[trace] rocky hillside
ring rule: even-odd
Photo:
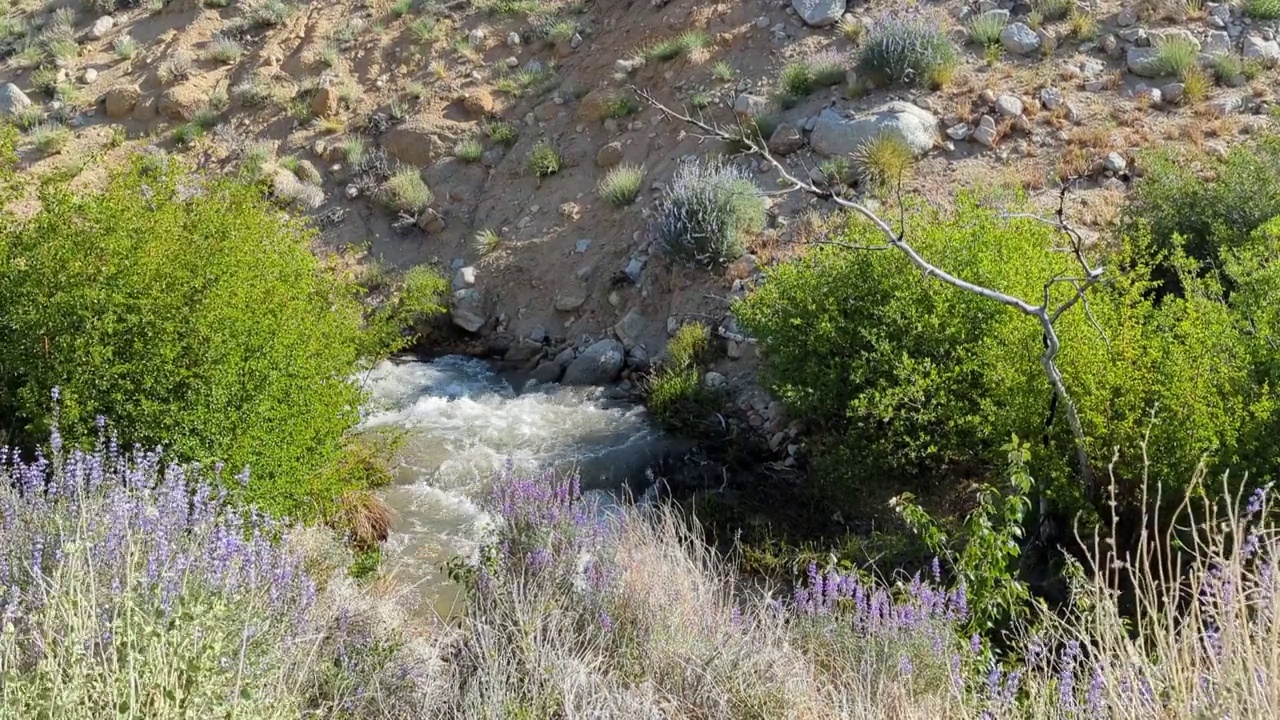
[[[282,205],[313,217],[321,230],[320,249],[356,263],[372,278],[431,262],[453,277],[452,322],[480,348],[498,348],[548,381],[558,378],[577,352],[595,344],[592,363],[580,364],[571,379],[593,383],[661,352],[671,331],[690,318],[733,331],[726,304],[762,266],[787,256],[822,229],[815,202],[797,194],[770,196],[768,227],[748,241],[748,255],[712,270],[675,261],[652,243],[648,228],[664,185],[683,158],[732,151],[638,101],[633,86],[720,123],[753,121],[795,173],[842,178],[851,154],[884,131],[900,136],[915,157],[905,190],[942,204],[964,188],[1019,188],[1055,204],[1060,177],[1084,177],[1068,211],[1083,226],[1106,224],[1126,191],[1139,149],[1178,144],[1218,150],[1266,123],[1280,56],[1278,0],[1247,0],[1241,5],[1175,0],[1074,4],[1069,0],[902,3],[801,0],[710,3],[699,0],[411,0],[298,4],[289,0],[100,0],[67,3],[8,0],[0,35],[0,113],[25,129],[24,167],[31,173],[79,172],[86,183],[142,147],[187,155],[204,168],[255,174],[269,183]],[[952,53],[937,77],[873,77],[861,71],[860,48],[891,25],[910,40],[919,27],[944,29]],[[639,197],[631,204],[608,202],[596,189],[606,170],[623,164],[644,168]],[[749,385],[752,347],[730,340],[712,382]],[[778,190],[776,173],[759,160],[738,158],[765,191]],[[747,395],[754,425],[768,422],[768,401]]]

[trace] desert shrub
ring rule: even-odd
[[[1249,243],[1256,229],[1280,213],[1280,138],[1265,135],[1256,142],[1235,146],[1222,158],[1168,148],[1153,150],[1143,156],[1144,175],[1133,185],[1133,192],[1122,216],[1123,231],[1131,235],[1147,238],[1146,256],[1164,292],[1177,292],[1180,286],[1177,268],[1181,255],[1204,267],[1222,267],[1224,255]]]
[[[1006,17],[1003,13],[993,12],[987,12],[976,15],[968,22],[969,38],[975,43],[983,47],[988,47],[1000,43],[1000,35],[1006,24]]]
[[[902,254],[825,248],[770,271],[764,284],[734,308],[739,321],[762,345],[765,385],[818,437],[820,463],[830,480],[857,482],[888,477],[925,481],[946,467],[999,465],[1000,446],[1011,436],[1042,437],[1050,390],[1040,365],[1042,345],[1038,324],[989,300],[938,282],[925,281]],[[1140,267],[1091,294],[1090,309],[1105,339],[1079,308],[1060,317],[1056,326],[1064,349],[1058,362],[1080,412],[1096,472],[1104,472],[1115,448],[1138,448],[1149,430],[1152,482],[1182,483],[1203,456],[1214,467],[1247,467],[1259,479],[1273,475],[1277,460],[1257,440],[1275,422],[1274,397],[1266,375],[1269,341],[1252,335],[1240,314],[1205,287],[1187,297],[1154,302]],[[919,253],[958,277],[1026,298],[1042,298],[1046,279],[1072,273],[1071,259],[1053,251],[1053,229],[997,219],[969,198],[953,216],[929,210],[908,221],[906,233]],[[1060,413],[1049,433],[1050,444],[1032,460],[1036,476],[1073,493],[1072,442]],[[840,237],[851,244],[874,245],[884,241],[868,223],[852,220]],[[1138,458],[1124,455],[1116,467],[1123,492],[1132,492],[1139,477]]]
[[[736,71],[731,64],[724,60],[719,60],[711,66],[710,71],[712,78],[720,82],[729,82],[736,75]]]
[[[1244,64],[1241,58],[1230,53],[1223,53],[1214,56],[1210,61],[1209,68],[1216,82],[1221,85],[1229,85],[1238,77],[1244,75]]]
[[[419,170],[414,167],[405,167],[398,170],[383,185],[380,196],[382,202],[396,212],[409,213],[415,215],[430,205],[433,199],[433,194],[423,179]]]
[[[492,141],[500,145],[508,147],[515,144],[518,139],[518,134],[515,128],[511,124],[500,122],[491,122],[482,126],[482,130],[487,137]]]
[[[948,82],[958,60],[955,48],[943,29],[944,25],[929,15],[895,13],[883,15],[870,24],[865,37],[857,52],[857,68],[860,74],[881,86],[893,84],[939,86]]]
[[[137,163],[112,175],[103,193],[85,194],[55,183],[42,192],[40,210],[29,219],[0,222],[0,326],[6,339],[0,352],[0,424],[27,448],[47,433],[51,420],[49,388],[62,388],[62,432],[73,442],[92,434],[96,416],[111,417],[123,441],[151,446],[164,442],[178,459],[207,461],[225,460],[233,473],[251,465],[250,498],[268,510],[296,517],[319,516],[347,488],[344,479],[323,474],[341,450],[345,433],[358,421],[359,390],[346,379],[368,347],[361,329],[361,312],[349,289],[323,272],[309,249],[310,232],[266,204],[258,187],[233,180],[209,181],[185,174],[176,162]]]
[[[828,87],[843,82],[845,77],[845,62],[837,53],[826,52],[815,57],[797,60],[787,63],[783,68],[779,77],[779,91],[784,97],[795,98],[802,98],[822,87]]]
[[[673,60],[692,51],[703,48],[710,44],[711,38],[705,31],[691,30],[677,36],[657,42],[645,48],[643,54],[646,59],[665,61]]]
[[[623,164],[610,169],[599,182],[597,188],[599,195],[615,207],[622,207],[631,204],[637,197],[642,187],[646,169],[642,166]]]
[[[244,15],[245,20],[253,27],[272,27],[280,25],[297,9],[294,5],[284,0],[259,0],[246,8]]]
[[[73,136],[72,131],[56,121],[46,121],[38,123],[28,131],[27,138],[42,152],[48,154],[58,154],[69,143]]]
[[[687,262],[708,266],[723,265],[743,255],[746,236],[763,230],[765,219],[765,202],[760,190],[745,171],[719,161],[695,161],[684,161],[677,169],[663,193],[653,228],[654,237],[674,256]]]
[[[666,361],[649,377],[646,387],[646,404],[653,417],[664,426],[678,433],[689,435],[698,433],[722,399],[719,393],[707,387],[703,381],[703,375],[710,348],[710,331],[706,325],[699,323],[689,323],[680,327],[668,344]]]
[[[245,52],[242,44],[234,39],[219,35],[213,39],[207,52],[207,58],[216,62],[227,64],[233,64],[239,60]]]
[[[1073,10],[1076,6],[1074,0],[1036,0],[1032,4],[1034,11],[1039,13],[1042,18],[1046,21],[1054,21],[1066,18]]]
[[[1181,79],[1184,86],[1184,99],[1186,103],[1193,104],[1200,102],[1205,99],[1212,88],[1213,80],[1205,70],[1198,67],[1187,72]]]
[[[563,161],[555,147],[547,142],[539,142],[530,151],[526,158],[526,167],[531,174],[541,178],[556,174],[562,169]]]
[[[220,708],[230,716],[276,718],[315,715],[330,717],[391,717],[422,712],[435,681],[430,646],[413,645],[390,609],[364,598],[342,572],[351,557],[329,532],[290,527],[235,505],[216,471],[168,465],[168,458],[154,452],[121,453],[103,437],[94,451],[65,449],[55,432],[49,442],[50,457],[29,465],[6,452],[0,458],[0,681],[0,717],[15,718],[53,717],[80,720],[129,717],[178,718],[197,708]]]

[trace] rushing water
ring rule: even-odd
[[[449,557],[472,555],[492,525],[478,503],[491,475],[509,461],[519,468],[550,468],[579,471],[584,488],[604,492],[637,488],[647,466],[668,449],[668,441],[651,426],[642,407],[603,402],[598,389],[551,386],[519,392],[481,360],[449,355],[429,362],[382,362],[361,379],[372,398],[363,423],[367,429],[398,427],[406,432],[395,483],[384,491],[384,498],[395,511],[395,521],[384,554],[385,566],[397,582],[416,585],[427,608],[447,615],[457,596],[440,567]]]

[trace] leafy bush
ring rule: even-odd
[[[623,164],[610,169],[598,183],[597,190],[600,196],[616,207],[621,207],[631,204],[637,197],[641,189],[645,174],[645,167],[628,164]]]
[[[820,463],[829,479],[841,482],[929,479],[947,467],[996,467],[1004,438],[1042,436],[1050,390],[1040,365],[1042,343],[1038,324],[987,299],[922,277],[902,254],[824,248],[770,271],[766,283],[734,308],[742,325],[761,342],[766,386],[816,435]],[[1247,469],[1260,480],[1276,473],[1277,458],[1258,440],[1275,426],[1274,351],[1267,350],[1269,339],[1253,335],[1239,308],[1225,304],[1206,285],[1186,297],[1152,301],[1142,267],[1092,291],[1089,307],[1105,339],[1078,307],[1060,318],[1056,326],[1064,349],[1058,362],[1080,412],[1096,473],[1103,474],[1115,448],[1139,448],[1149,429],[1152,482],[1183,483],[1203,455],[1215,466]],[[1053,228],[996,218],[967,198],[953,216],[929,210],[909,219],[906,234],[920,254],[958,277],[1025,298],[1042,298],[1046,279],[1074,272],[1070,258],[1053,251]],[[1060,412],[1050,432],[1051,447],[1034,459],[1037,477],[1067,481],[1060,489],[1071,490],[1071,441]],[[840,239],[861,246],[884,241],[867,223],[851,220]],[[1140,479],[1140,457],[1122,456],[1115,473],[1124,493]],[[1276,287],[1253,278],[1255,309]],[[1255,260],[1244,277],[1263,278],[1265,264]]]
[[[432,654],[413,644],[387,609],[365,599],[342,573],[350,557],[329,533],[287,526],[233,504],[215,472],[168,465],[168,458],[155,453],[122,454],[103,440],[94,452],[67,451],[55,433],[50,440],[51,461],[27,465],[0,451],[0,627],[0,715],[16,718],[176,718],[217,707],[228,716],[275,718],[315,715],[329,717],[384,717],[389,707],[413,713],[434,683]]]
[[[555,147],[548,142],[540,142],[533,147],[526,158],[526,166],[531,173],[538,177],[546,177],[558,173],[562,168],[563,161]]]
[[[760,190],[745,171],[719,161],[695,161],[682,162],[665,190],[659,205],[653,231],[658,241],[676,257],[689,262],[707,266],[723,265],[743,255],[745,237],[763,229],[765,220],[765,202]]]
[[[267,510],[296,517],[321,516],[347,487],[345,479],[324,473],[342,449],[345,433],[358,421],[359,390],[347,380],[366,348],[359,307],[348,289],[323,272],[309,249],[310,233],[265,203],[258,188],[232,180],[205,181],[185,174],[177,164],[139,162],[112,176],[102,194],[86,194],[58,184],[42,190],[40,211],[26,221],[7,217],[0,227],[0,369],[0,423],[27,448],[47,433],[51,420],[49,388],[62,388],[62,430],[72,442],[92,435],[96,416],[111,417],[125,443],[167,444],[177,458],[205,461],[225,460],[233,472],[252,466],[249,497]]]
[[[943,29],[944,25],[931,16],[920,14],[891,13],[883,15],[869,25],[865,38],[857,53],[857,68],[860,74],[881,86],[894,84],[940,86],[948,82],[958,61],[956,50]]]
[[[1246,0],[1243,4],[1243,12],[1248,17],[1263,20],[1268,20],[1280,18],[1280,1],[1274,0]]]
[[[1145,253],[1164,292],[1177,292],[1180,287],[1177,266],[1182,255],[1204,267],[1223,267],[1224,256],[1249,243],[1255,230],[1280,213],[1280,137],[1264,136],[1254,143],[1233,146],[1224,159],[1166,148],[1149,152],[1141,159],[1145,173],[1133,186],[1133,192],[1122,217],[1122,230],[1132,236],[1150,238]]]

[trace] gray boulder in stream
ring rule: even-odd
[[[611,339],[603,339],[589,346],[569,364],[562,381],[563,385],[602,385],[613,381],[620,374],[625,358],[625,349],[621,342]]]

